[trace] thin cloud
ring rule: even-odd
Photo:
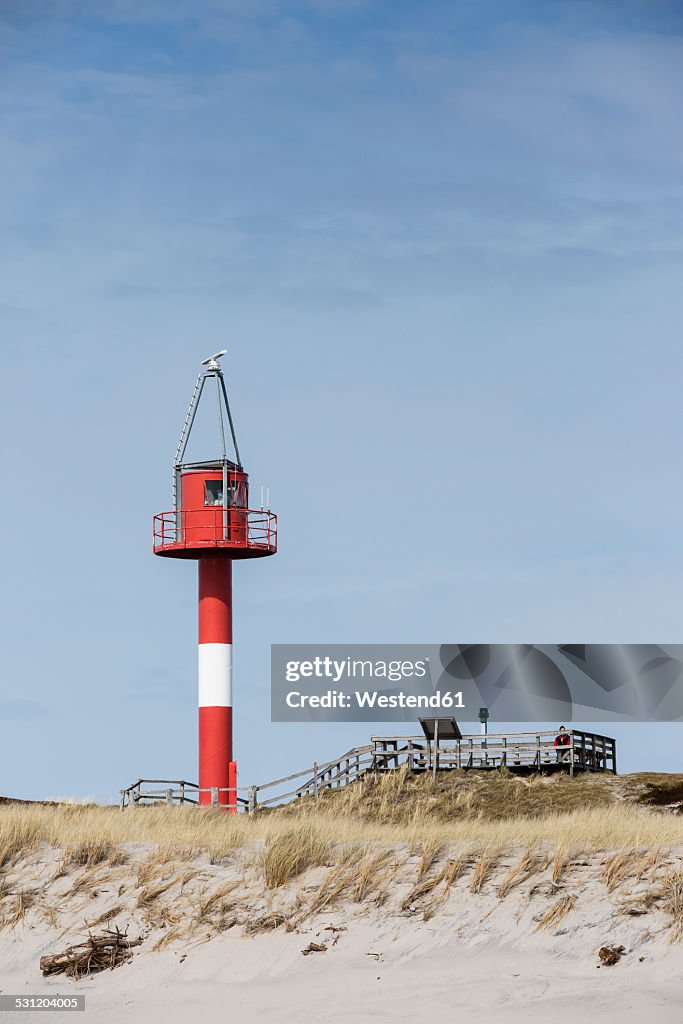
[[[27,722],[40,721],[52,717],[52,713],[43,705],[35,701],[22,699],[4,699],[0,701],[0,721],[11,722],[9,721]]]

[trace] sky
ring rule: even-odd
[[[681,350],[683,8],[677,0],[175,0],[0,0],[0,419],[3,459],[0,614],[0,793],[23,797],[92,796],[109,801],[138,777],[196,778],[196,566],[152,557],[151,516],[170,507],[170,466],[200,360],[226,346],[225,368],[241,453],[256,495],[265,482],[280,523],[279,554],[235,567],[235,713],[240,785],[268,781],[368,741],[366,724],[270,724],[269,644],[277,642],[680,642],[683,581],[680,523]],[[679,770],[683,724],[615,727],[621,770]]]

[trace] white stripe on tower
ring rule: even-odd
[[[199,684],[198,703],[199,707],[209,707],[213,706],[232,707],[232,645],[227,643],[198,643],[198,676]]]

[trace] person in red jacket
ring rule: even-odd
[[[555,738],[554,745],[557,749],[556,754],[558,762],[569,760],[569,751],[561,749],[570,747],[571,739],[570,735],[562,724],[559,728],[558,734]]]

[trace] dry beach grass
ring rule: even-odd
[[[466,843],[484,847],[545,844],[557,851],[556,873],[561,873],[563,851],[578,848],[597,850],[644,848],[650,850],[683,843],[683,817],[665,815],[643,808],[624,804],[603,808],[554,812],[541,817],[503,819],[467,818],[457,822],[442,821],[426,812],[412,817],[404,824],[367,821],[346,813],[317,815],[314,811],[302,812],[294,822],[291,817],[271,814],[249,819],[244,816],[234,817],[208,810],[173,808],[148,808],[123,814],[116,809],[96,806],[71,808],[0,807],[0,839],[1,861],[4,866],[42,842],[62,851],[62,871],[79,864],[95,865],[125,859],[126,844],[148,843],[165,855],[188,859],[205,852],[216,861],[243,845],[278,841],[277,853],[291,859],[295,868],[301,855],[304,863],[312,863],[329,844],[360,843],[386,843],[427,844],[425,858],[430,861],[430,850],[449,842]],[[268,877],[277,880],[279,870],[291,878],[291,870],[273,864],[274,852],[267,859]],[[301,852],[319,846],[319,852]]]
[[[653,781],[612,780],[609,786],[562,778],[521,780],[508,776],[446,780],[413,779],[399,772],[251,818],[208,809],[161,807],[129,810],[91,805],[0,805],[0,935],[40,933],[43,943],[73,944],[98,927],[119,928],[144,937],[143,951],[192,948],[229,932],[251,937],[268,932],[312,932],[318,942],[329,930],[335,944],[355,920],[408,920],[437,927],[471,927],[478,934],[492,914],[522,936],[587,934],[591,943],[596,919],[607,931],[639,928],[631,934],[661,936],[667,946],[683,938],[683,817],[663,801],[651,800]],[[488,799],[497,810],[489,815]]]
[[[339,791],[326,791],[318,802],[308,798],[253,817],[229,815],[216,810],[159,806],[119,812],[118,808],[75,804],[51,805],[12,803],[0,805],[0,867],[42,842],[61,850],[61,870],[125,860],[128,844],[149,843],[164,857],[190,858],[205,853],[217,860],[245,844],[264,844],[263,865],[268,887],[276,887],[306,866],[324,862],[331,844],[406,843],[423,849],[419,873],[426,874],[444,843],[467,843],[482,849],[543,845],[554,849],[554,880],[558,882],[566,856],[578,848],[597,850],[648,849],[648,857],[656,857],[656,849],[683,843],[683,814],[661,813],[662,794],[680,795],[680,776],[589,776],[571,780],[563,775],[520,778],[504,773],[453,773],[433,784],[429,777],[411,777],[402,770],[360,782]],[[614,859],[606,870],[608,887],[630,867]]]

